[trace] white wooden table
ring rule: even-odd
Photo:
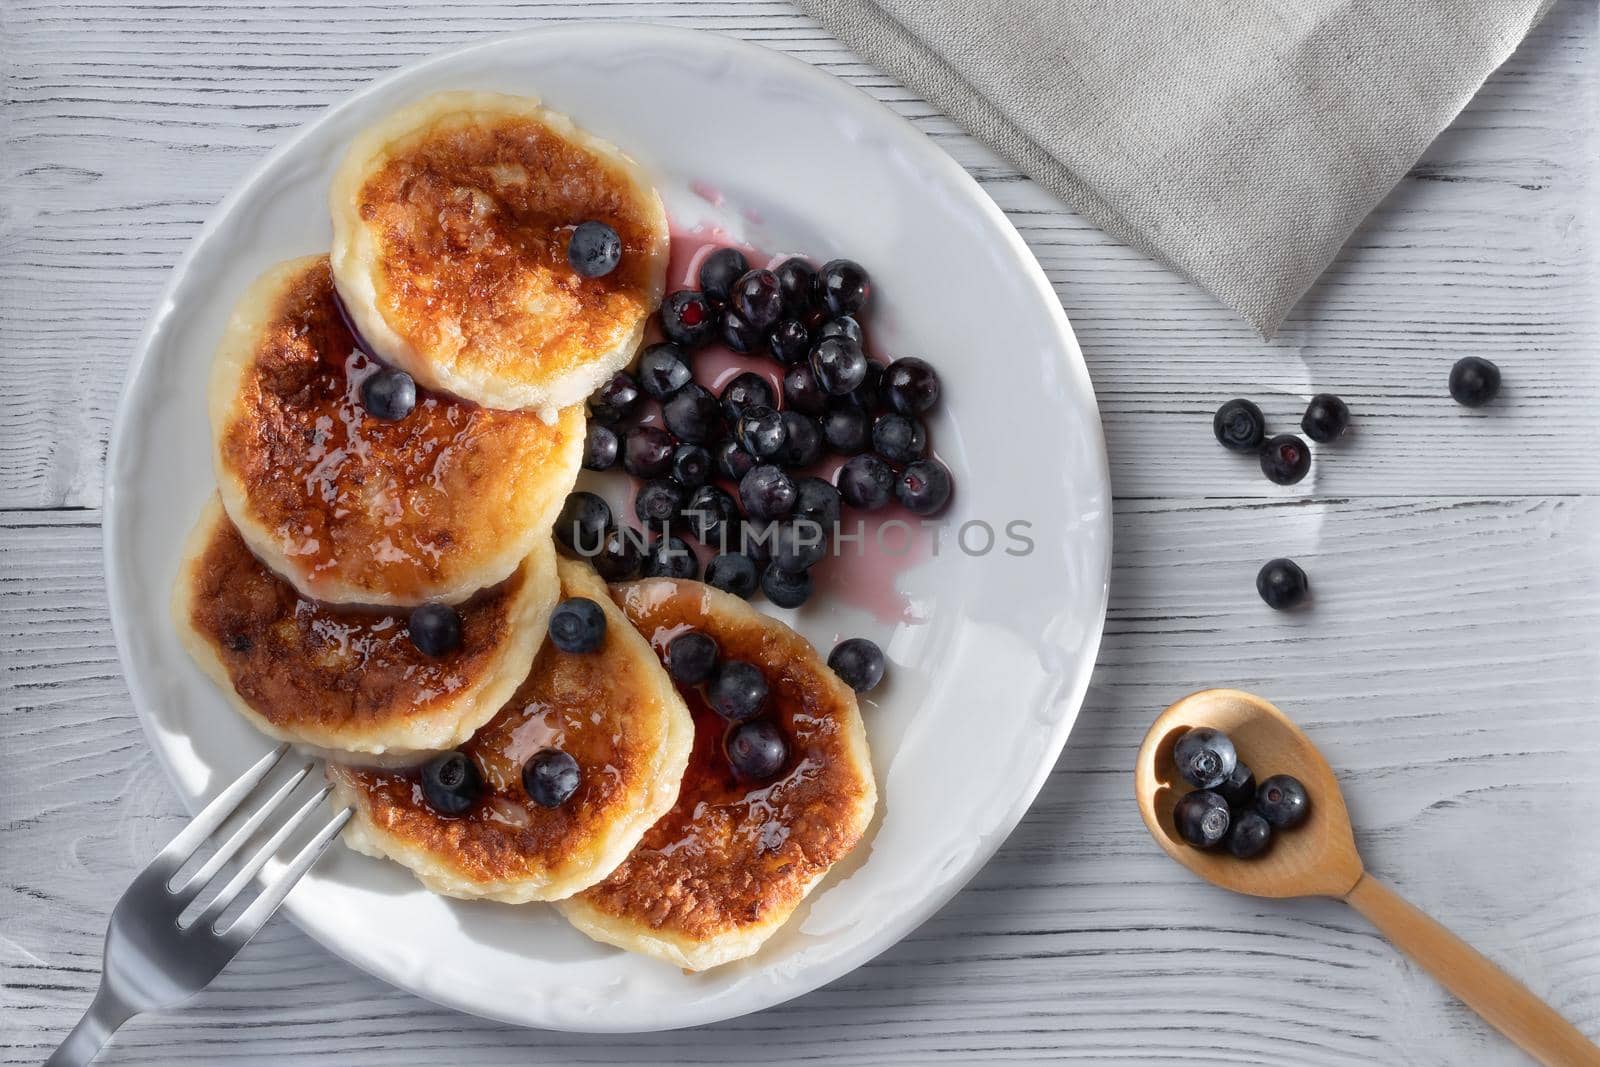
[[[132,344],[170,269],[213,207],[291,129],[367,81],[429,52],[552,19],[650,19],[739,35],[803,57],[889,103],[969,168],[1018,226],[1053,280],[1089,360],[1109,437],[1117,502],[1115,576],[1099,670],[1066,754],[1026,820],[968,889],[906,942],[831,987],[756,1016],[693,1031],[612,1039],[518,1031],[439,1009],[357,972],[279,922],[183,1013],[137,1020],[116,1039],[111,1064],[731,1063],[995,1061],[1496,1064],[1519,1058],[1338,904],[1233,898],[1193,881],[1148,841],[1131,801],[1130,762],[1148,720],[1176,696],[1211,683],[1260,690],[1299,717],[1341,772],[1368,862],[1594,1035],[1600,1034],[1600,384],[1596,4],[1564,0],[1367,223],[1275,343],[1265,344],[1197,290],[1099,233],[782,2],[381,4],[315,0],[233,7],[218,0],[0,0],[0,886],[0,1058],[36,1064],[90,999],[107,913],[128,877],[179,826],[178,804],[144,743],[118,670],[107,617],[98,531],[107,434]],[[1211,442],[1210,411],[1229,395],[1253,395],[1286,428],[1316,390],[1340,392],[1356,414],[1348,443],[1320,452],[1315,478],[1283,491]],[[1318,595],[1313,612],[1273,615],[1252,591],[1259,562],[1284,553],[1305,564]],[[1507,383],[1497,406],[1469,413],[1444,395],[1449,364],[1467,352],[1495,358]]]

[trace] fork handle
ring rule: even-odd
[[[109,1041],[112,1035],[136,1012],[108,990],[103,979],[91,1005],[71,1032],[46,1062],[44,1067],[83,1067],[91,1062]]]
[[[1546,1003],[1444,927],[1365,872],[1344,899],[1374,925],[1393,944],[1428,971],[1437,981],[1524,1051],[1547,1067],[1595,1067],[1600,1064],[1600,1050]]]

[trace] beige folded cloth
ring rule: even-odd
[[[1270,336],[1357,226],[1543,15],[1549,0],[799,0],[798,5],[860,54],[911,86],[1098,226],[1178,269]]]

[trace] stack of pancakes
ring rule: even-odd
[[[208,401],[218,490],[191,535],[175,589],[174,616],[192,656],[259,730],[327,756],[337,802],[356,808],[346,838],[355,849],[403,863],[435,892],[511,902],[557,901],[576,926],[596,938],[697,970],[752,954],[865,831],[877,799],[856,699],[799,635],[738,599],[697,582],[653,578],[608,588],[582,560],[558,558],[550,526],[579,474],[587,395],[631,361],[663,291],[669,239],[665,212],[646,175],[621,152],[525,97],[446,92],[399,111],[356,139],[332,182],[333,251],[273,266],[242,295],[214,360]],[[660,664],[667,641],[690,627],[711,634],[727,656],[761,666],[771,686],[770,713],[789,737],[790,765],[772,782],[742,782],[722,753],[723,724],[693,690],[677,687]],[[483,802],[462,816],[440,815],[424,801],[417,766],[456,747],[473,759],[487,787]],[[579,595],[600,603],[609,619],[602,648],[567,654],[543,639],[555,603]],[[556,809],[536,805],[522,789],[522,764],[551,747],[578,760],[580,788]],[[569,234],[590,219],[612,226],[624,248],[618,268],[599,278],[581,276],[566,260]],[[378,419],[363,407],[362,383],[389,368],[404,370],[416,383],[416,405],[399,419]],[[460,623],[460,646],[429,656],[410,637],[411,612],[422,604],[451,605]]]

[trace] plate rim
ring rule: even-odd
[[[385,971],[377,962],[319,937],[310,914],[303,916],[291,893],[281,913],[324,950],[390,986],[452,1010],[525,1028],[600,1034],[659,1032],[721,1022],[766,1010],[835,982],[893,947],[933,917],[984,868],[1019,825],[1056,766],[1083,705],[1103,641],[1113,556],[1112,490],[1103,421],[1087,364],[1065,311],[1041,264],[1009,218],[966,168],[905,117],[861,89],[799,57],[731,34],[648,22],[612,22],[591,20],[498,34],[424,56],[350,92],[295,129],[288,139],[271,149],[211,211],[172,269],[131,356],[110,428],[101,505],[102,559],[112,632],[122,676],[145,739],[182,805],[192,815],[198,808],[178,785],[183,779],[153,729],[151,696],[139,680],[125,628],[132,616],[118,564],[120,495],[117,491],[119,455],[129,428],[132,395],[155,343],[173,312],[176,291],[200,250],[279,159],[290,154],[318,128],[368,97],[437,65],[534,37],[629,34],[644,44],[687,40],[777,67],[819,89],[881,114],[926,150],[929,163],[980,212],[1003,239],[1017,267],[1046,306],[1070,386],[1087,398],[1094,419],[1092,459],[1105,504],[1094,522],[1102,548],[1094,562],[1099,579],[1091,627],[1072,665],[1072,676],[1059,691],[1051,730],[1038,762],[978,845],[931,893],[877,925],[876,931],[778,996],[759,1005],[687,1015],[666,1025],[568,1026],[485,1010]]]

